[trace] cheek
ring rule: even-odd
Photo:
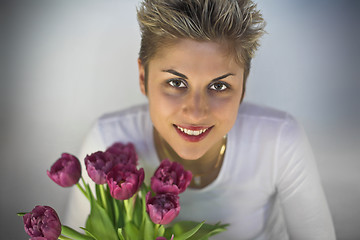
[[[150,114],[152,115],[152,119],[160,121],[163,121],[168,119],[176,113],[178,112],[180,107],[181,107],[182,101],[180,97],[167,94],[163,93],[161,90],[155,89],[149,89],[148,95],[148,99],[150,108]]]
[[[237,117],[239,107],[240,103],[240,96],[238,97],[232,97],[224,99],[214,99],[210,101],[210,107],[212,114],[222,125],[224,127],[229,130],[230,130],[233,125],[234,124]]]

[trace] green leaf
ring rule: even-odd
[[[188,239],[196,233],[201,227],[205,222],[205,220],[189,230],[185,232],[181,225],[180,224],[176,225],[176,224],[173,226],[174,230],[173,234],[175,235],[174,240],[183,240]],[[178,234],[180,233],[181,231],[181,234]],[[179,233],[177,233],[178,231]]]
[[[124,229],[125,230],[125,234],[127,238],[127,239],[132,240],[136,240],[140,236],[140,232],[132,222],[126,222]]]
[[[61,230],[61,234],[74,239],[79,240],[94,240],[94,238],[89,236],[87,236],[67,226],[63,225],[62,224]]]
[[[114,216],[115,212],[113,207],[112,200],[113,199],[110,193],[108,186],[106,186],[106,190],[103,186],[103,193],[104,197],[106,200],[108,214],[111,220],[113,221],[115,228],[115,230],[118,226],[116,225],[117,223]]]
[[[154,232],[154,228],[155,224],[151,221],[149,217],[145,215],[144,220],[144,225],[143,234],[144,232],[143,239],[146,240],[153,240]]]
[[[81,227],[80,228],[82,229],[90,236],[94,239],[96,240],[100,240],[98,239],[90,232],[85,228]]]
[[[220,222],[214,225],[206,224],[203,225],[203,226],[198,233],[199,233],[199,235],[204,233],[207,232],[202,238],[199,238],[199,240],[206,240],[210,237],[212,236],[220,233],[226,231],[226,227],[230,226],[228,225],[230,224],[220,224]]]
[[[147,213],[146,212],[146,196],[147,192],[149,192],[150,191],[148,187],[147,187],[145,183],[143,183],[140,190],[140,194],[142,203],[142,212],[146,214],[143,214],[143,217],[142,222],[144,222],[146,218],[147,217],[148,217]]]
[[[65,236],[61,235],[57,238],[60,240],[74,240],[71,238],[69,238]]]
[[[97,202],[93,197],[94,196],[90,195],[90,199],[91,211],[86,222],[86,229],[94,236],[98,239],[103,240],[118,240],[118,237],[116,231],[115,231],[113,223],[107,214],[107,213]],[[86,187],[89,188],[89,186]]]
[[[141,196],[141,210],[143,214],[142,215],[142,221],[141,228],[140,228],[143,233],[143,239],[146,240],[153,240],[154,233],[154,229],[155,225],[150,219],[147,213],[146,212],[146,200],[145,198],[148,191],[149,193],[150,189],[145,183],[143,183],[140,189],[139,196],[138,195],[139,199]]]
[[[120,213],[122,212],[122,208],[120,211],[119,203],[118,205],[118,200],[117,200],[113,198],[112,199],[112,209],[114,209],[114,226],[118,228],[122,228],[123,226],[123,221],[121,221],[122,217],[121,215],[120,217]]]
[[[142,203],[141,199],[139,194],[137,194],[134,207],[133,214],[133,220],[135,225],[139,228],[141,228],[141,225],[143,217],[142,215],[146,212],[143,212]]]
[[[209,232],[198,240],[208,240],[208,238],[212,236],[220,233],[226,231],[226,229],[222,229],[218,228],[219,229],[215,229]]]
[[[17,216],[21,216],[19,217],[26,215],[28,213],[26,212],[21,212],[17,213]]]
[[[182,239],[201,240],[205,240],[209,238],[209,237],[222,232],[225,231],[228,224],[224,224],[222,225],[218,223],[214,225],[203,223],[200,228],[198,228],[195,232],[194,230],[199,226],[199,222],[187,221],[183,221],[176,223],[171,227],[166,229],[165,233],[165,237],[170,238],[173,233],[175,236],[174,240]],[[183,234],[188,233],[192,233],[190,232],[194,231],[193,235],[188,235],[186,236]],[[183,237],[187,237],[188,238],[183,238]]]

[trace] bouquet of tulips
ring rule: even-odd
[[[69,187],[76,185],[90,202],[90,211],[84,228],[80,232],[62,224],[55,210],[48,206],[37,206],[30,212],[17,214],[23,217],[25,231],[30,236],[30,240],[50,240],[63,239],[86,240],[134,240],[141,239],[158,240],[207,239],[211,236],[226,230],[226,225],[213,225],[189,221],[182,221],[174,224],[170,224],[178,215],[180,211],[179,194],[185,191],[191,180],[192,176],[191,172],[184,170],[179,163],[163,160],[151,179],[150,189],[144,182],[144,172],[142,168],[138,169],[138,158],[133,144],[115,143],[105,151],[99,151],[85,156],[85,164],[88,175],[95,182],[95,190],[90,187],[81,176],[81,166],[79,160],[71,154],[63,153],[47,172],[48,176],[56,183],[62,187]]]

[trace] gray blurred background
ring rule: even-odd
[[[54,206],[62,219],[70,190],[56,186],[46,175],[46,171],[62,152],[77,153],[88,129],[97,117],[106,112],[113,111],[146,101],[138,89],[137,67],[136,63],[140,40],[135,11],[138,1],[130,0],[105,1],[85,0],[59,0],[55,1],[37,0],[2,0],[0,6],[0,20],[1,24],[0,39],[0,148],[1,218],[0,227],[1,239],[29,239],[23,230],[22,219],[15,214],[20,211],[29,211],[37,204]],[[360,54],[360,5],[358,1],[292,0],[258,0],[258,5],[267,21],[267,33],[262,41],[262,45],[254,59],[245,100],[277,108],[290,112],[304,125],[315,154],[333,218],[338,238],[343,240],[360,239]]]

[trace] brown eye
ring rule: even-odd
[[[228,87],[225,83],[221,82],[216,82],[212,84],[211,84],[209,88],[209,89],[214,90],[219,92],[228,89]]]
[[[179,79],[172,79],[168,81],[168,84],[175,88],[185,88],[187,87],[185,82],[183,80]]]

